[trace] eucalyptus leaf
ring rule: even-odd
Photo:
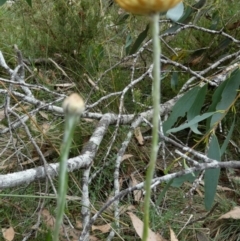
[[[207,85],[204,85],[199,91],[195,100],[192,106],[188,112],[187,113],[187,118],[188,122],[190,121],[198,115],[199,115],[201,110],[204,103],[205,98],[207,91]],[[202,134],[198,129],[198,123],[195,124],[190,127],[193,132],[197,134]]]
[[[170,129],[166,132],[168,134],[170,133],[174,133],[182,130],[193,126],[198,123],[206,119],[215,114],[215,112],[211,112],[209,113],[204,113],[203,115],[199,115],[197,116],[187,123],[183,124],[178,127]]]
[[[150,25],[148,24],[143,32],[140,33],[133,45],[129,53],[130,55],[136,53],[140,47],[143,42],[146,38],[147,37]]]
[[[172,112],[169,117],[163,124],[163,130],[165,134],[175,123],[178,119],[180,117],[184,117],[186,113],[192,106],[192,105],[194,102],[198,92],[200,89],[201,88],[197,86],[186,93],[180,98],[174,106],[172,110]]]
[[[168,18],[175,22],[176,22],[180,19],[184,12],[184,6],[183,2],[181,2],[178,4],[173,8],[167,11],[166,16]]]
[[[212,15],[212,19],[210,29],[212,30],[216,30],[221,20],[221,17],[219,15],[219,11],[215,11]]]
[[[189,173],[179,177],[173,179],[173,182],[171,184],[172,187],[177,187],[177,188],[181,187],[184,182],[188,182],[193,183],[195,181],[196,177],[197,175],[198,177],[199,172],[195,172],[193,173]]]
[[[226,149],[232,135],[235,125],[235,116],[234,119],[230,129],[226,138],[224,141],[223,145],[221,147],[221,151],[220,149],[221,153],[221,156],[225,153]]]
[[[220,169],[218,168],[216,169],[209,169],[205,170],[204,181],[205,185],[204,186],[205,190],[205,194],[204,201],[206,210],[210,210],[213,204],[217,188],[220,173]],[[217,161],[220,161],[221,159],[221,153],[219,144],[216,135],[213,135],[211,141],[209,145],[208,156],[207,154],[208,157]]]
[[[160,204],[164,197],[167,191],[171,185],[173,181],[173,179],[172,179],[168,182],[167,182],[163,189],[158,197],[156,202],[156,206],[160,206]]]
[[[7,0],[0,0],[0,6],[1,6],[6,3]]]
[[[178,76],[177,72],[173,72],[171,79],[171,86],[173,90],[175,90],[178,84]]]
[[[132,38],[130,34],[128,34],[126,39],[125,46],[126,54],[127,56],[130,50],[130,46],[132,43]]]
[[[26,1],[31,8],[32,6],[32,0],[26,0]]]
[[[193,133],[200,135],[203,135],[203,133],[198,130],[198,123],[196,123],[192,125],[191,124],[190,129],[191,129]]]
[[[123,13],[125,14],[121,14],[116,25],[120,25],[126,23],[126,21],[129,17],[130,15],[127,13]]]
[[[216,105],[216,110],[217,112],[212,116],[210,124],[210,128],[221,120],[226,114],[226,110],[230,108],[234,101],[238,92],[238,91],[240,84],[240,70],[238,69],[239,70],[234,71],[229,78],[229,79],[225,87],[222,91],[221,98],[220,102]]]
[[[197,12],[200,9],[205,5],[206,1],[207,0],[199,0],[197,3],[192,6],[187,6],[182,16],[178,21],[180,23],[184,23],[186,24],[192,21],[192,20],[193,13]],[[165,31],[164,30],[164,34],[171,33],[175,32],[177,29],[181,28],[181,25],[175,24],[174,25]]]
[[[183,15],[178,21],[178,22],[182,23],[186,23],[190,22],[191,18],[192,18],[191,16],[194,11],[190,6],[187,6]],[[175,24],[173,26],[163,32],[165,33],[163,34],[167,34],[175,32],[175,31],[181,27],[181,25]]]
[[[198,10],[202,8],[203,8],[206,3],[206,0],[202,0],[198,1],[195,5],[194,3],[193,8],[197,9]]]
[[[221,100],[221,96],[224,89],[229,80],[224,81],[218,88],[217,88],[212,96],[212,102],[207,112],[211,112],[216,110],[216,107],[219,101]],[[210,117],[207,121],[206,128],[208,130],[210,130],[210,125],[211,119]]]

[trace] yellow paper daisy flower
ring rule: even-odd
[[[183,1],[184,0],[115,0],[119,5],[119,6],[125,10],[134,14],[149,14],[157,12],[165,12],[177,5],[179,3]]]

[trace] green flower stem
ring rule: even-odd
[[[59,239],[59,234],[61,226],[63,219],[66,200],[67,187],[68,183],[67,162],[72,141],[72,139],[75,127],[78,121],[79,117],[78,115],[66,114],[65,119],[65,124],[64,137],[61,149],[60,157],[59,178],[59,184],[57,202],[56,218],[54,231],[53,234],[53,241],[58,241]]]
[[[144,211],[144,227],[142,240],[147,241],[148,237],[149,223],[149,212],[151,193],[151,183],[153,176],[157,157],[158,147],[158,142],[159,120],[159,115],[160,111],[159,107],[160,101],[160,77],[161,69],[160,62],[161,48],[159,36],[159,12],[152,15],[152,27],[153,49],[153,87],[152,91],[153,105],[153,117],[152,142],[150,160],[145,184],[145,188]]]

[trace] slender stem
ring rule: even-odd
[[[159,120],[159,115],[160,111],[159,107],[160,101],[160,72],[161,74],[160,59],[161,49],[159,35],[159,13],[155,13],[152,17],[152,27],[153,49],[153,87],[152,91],[153,105],[153,117],[152,142],[150,160],[149,166],[147,171],[147,175],[145,185],[145,191],[146,189],[144,204],[144,227],[142,240],[147,241],[148,236],[149,224],[149,212],[151,193],[151,183],[153,176],[157,157],[158,147],[158,142]]]
[[[63,218],[66,200],[68,178],[67,167],[67,163],[69,152],[71,145],[73,133],[78,119],[78,116],[72,115],[66,115],[65,124],[64,137],[61,150],[60,157],[59,178],[59,182],[58,195],[57,202],[56,219],[55,226],[53,234],[53,241],[58,241],[59,239],[59,234]]]

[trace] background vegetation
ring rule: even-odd
[[[137,115],[151,109],[151,92],[152,80],[151,76],[152,50],[147,16],[134,16],[122,11],[116,4],[109,5],[108,1],[100,0],[63,1],[33,1],[32,8],[24,1],[17,1],[11,5],[7,3],[0,7],[0,50],[10,68],[15,69],[18,64],[13,46],[16,45],[23,55],[25,68],[25,82],[35,87],[31,89],[35,98],[59,106],[65,96],[73,92],[79,92],[86,101],[87,107],[86,113],[76,130],[70,156],[74,157],[79,155],[88,142],[99,121],[98,115],[109,113],[129,115]],[[195,116],[211,111],[224,110],[224,115],[218,118],[214,127],[210,124],[213,118],[197,121],[199,133],[191,127],[180,130],[169,135],[175,141],[207,155],[211,151],[216,154],[219,150],[209,144],[216,137],[216,142],[221,148],[227,139],[228,147],[222,154],[219,161],[239,160],[239,111],[238,90],[240,31],[240,1],[184,1],[185,13],[180,25],[174,24],[163,15],[161,20],[162,62],[162,102],[166,108],[162,116],[162,121],[166,120],[172,111],[175,120],[165,131],[185,123],[195,111]],[[239,240],[238,210],[239,200],[238,169],[223,169],[220,173],[219,183],[213,205],[206,211],[206,204],[203,177],[201,172],[185,176],[170,183],[164,182],[154,188],[151,210],[151,228],[153,232],[158,233],[167,240],[174,240],[170,235],[170,227],[177,235],[178,240]],[[14,123],[27,113],[30,117],[25,122],[32,136],[48,163],[57,163],[59,159],[59,151],[63,135],[63,114],[41,109],[18,98],[11,98],[10,106],[19,116],[6,112],[7,94],[3,90],[24,92],[17,86],[3,81],[12,78],[4,68],[0,68],[1,87],[0,131],[1,175],[44,165],[23,125],[14,127]],[[54,188],[58,183],[57,178],[53,178],[53,186],[48,179],[10,188],[6,188],[1,191],[0,225],[2,229],[2,237],[6,239],[6,231],[15,235],[14,240],[51,240],[51,232],[54,221],[56,203],[54,198]],[[91,169],[89,189],[92,216],[114,195],[114,174],[118,152],[130,129],[129,124],[123,125],[110,125],[100,145]],[[134,227],[134,219],[130,219],[128,212],[133,212],[142,220],[142,190],[127,193],[120,201],[120,229],[116,226],[113,206],[109,207],[95,222],[91,232],[91,240],[140,240]],[[146,121],[135,128],[134,133],[122,158],[118,178],[120,190],[137,185],[145,179],[145,172],[149,160],[151,128]],[[83,172],[80,170],[70,173],[68,196],[62,240],[78,240],[82,227],[81,204],[82,189],[81,182]],[[155,178],[184,169],[193,164],[175,153],[176,145],[166,142],[160,147]],[[183,93],[187,97],[186,102],[179,102],[182,109],[184,103],[189,103],[189,109],[178,113],[172,108]],[[225,92],[219,87],[223,81],[227,83],[236,81],[235,92]],[[196,96],[205,98],[196,100],[195,107],[191,109],[194,98],[186,95],[195,88]],[[224,92],[232,102],[222,107],[217,107],[223,97]],[[220,217],[234,208],[234,218]],[[110,237],[110,223],[117,232],[114,237]],[[50,91],[35,88],[38,86],[46,87]],[[42,194],[45,198],[32,197]],[[192,183],[199,176],[198,183]],[[217,159],[214,155],[209,154],[211,158]],[[204,87],[207,79],[210,83]]]

